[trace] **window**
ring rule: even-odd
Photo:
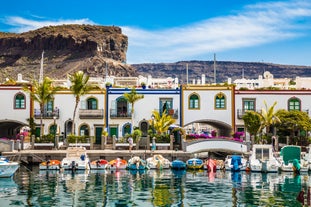
[[[80,136],[89,136],[89,127],[86,125],[82,125],[80,128]]]
[[[98,109],[97,108],[97,100],[94,98],[91,98],[87,99],[87,109],[92,110]]]
[[[57,132],[57,124],[54,125],[53,123],[52,125],[50,125],[49,129],[49,133],[53,135],[55,134],[56,136]]]
[[[129,109],[128,111],[128,104],[127,100],[123,97],[121,97],[117,99],[117,116],[120,117],[127,117],[128,113]]]
[[[255,99],[243,99],[243,111],[249,111],[247,110],[255,111]]]
[[[218,93],[215,98],[215,109],[225,109],[226,107],[226,102],[225,95],[222,93]]]
[[[189,101],[189,109],[199,109],[199,98],[197,94],[192,94],[191,96],[190,94]]]
[[[300,111],[301,109],[301,103],[299,99],[297,98],[291,98],[290,100],[289,98],[288,105],[288,111],[296,110]]]
[[[15,104],[14,108],[17,109],[25,109],[25,96],[22,94],[20,93],[16,95],[15,98]]]
[[[160,101],[160,114],[161,116],[164,111],[165,111],[166,114],[168,114],[172,113],[173,110],[171,110],[173,105],[173,100],[170,98],[161,98]]]
[[[49,100],[45,105],[44,108],[46,112],[51,113],[53,112],[53,107],[54,109],[53,104],[54,106],[53,100]]]

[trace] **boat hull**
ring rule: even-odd
[[[19,167],[19,163],[13,162],[7,162],[9,163],[0,164],[0,178],[5,178],[12,177]]]

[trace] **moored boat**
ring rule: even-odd
[[[132,157],[131,159],[129,159],[127,168],[130,170],[143,170],[147,168],[147,165],[146,161],[137,156]]]
[[[89,165],[89,159],[87,153],[87,151],[85,147],[68,147],[66,152],[66,156],[61,162],[61,168],[63,168],[65,170],[87,170],[90,168]]]
[[[57,160],[46,160],[48,161],[41,162],[39,165],[39,169],[42,170],[59,170],[61,166],[61,161]]]
[[[308,163],[301,159],[301,147],[299,146],[290,145],[282,147],[280,154],[280,158],[281,162],[280,170],[284,172],[294,172],[298,173],[303,172],[308,172],[309,168]]]
[[[234,172],[241,171],[245,171],[247,167],[248,162],[247,159],[245,159],[243,155],[227,155],[225,159],[225,169],[227,170],[236,171]]]
[[[207,169],[208,172],[216,172],[217,168],[217,160],[215,159],[208,158],[210,159],[205,160],[204,165],[204,169]]]
[[[5,157],[0,157],[0,178],[10,177],[14,175],[14,174],[17,170],[19,168],[19,164],[18,162],[14,162],[10,161]]]
[[[171,165],[171,162],[167,159],[165,158],[161,155],[155,155],[152,157],[150,157],[146,159],[147,165],[149,169],[169,169]]]
[[[189,159],[186,161],[187,169],[202,169],[204,164],[202,159],[196,158],[193,158]]]
[[[176,170],[185,170],[187,166],[186,167],[186,163],[178,159],[174,160],[171,162],[171,169]]]
[[[106,160],[102,159],[97,159],[99,160],[95,160],[90,162],[90,168],[92,169],[103,170],[107,168],[109,164],[110,163]]]
[[[251,171],[254,172],[278,172],[280,165],[280,163],[274,155],[272,145],[263,145],[257,144],[259,145],[254,144],[252,149],[252,153],[249,158],[249,162]]]
[[[120,158],[116,158],[116,159],[109,161],[107,168],[111,169],[112,170],[117,170],[126,169],[128,164],[126,160]]]

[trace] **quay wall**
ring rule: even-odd
[[[154,151],[148,150],[133,150],[130,152],[127,150],[88,150],[87,153],[91,161],[99,159],[105,159],[109,161],[114,159],[119,158],[127,160],[134,156],[139,156],[144,159],[145,159],[154,155],[157,154],[161,155],[171,161],[177,159],[181,159],[179,160],[185,161],[195,156],[193,154],[188,152],[169,150],[158,150]],[[3,152],[2,155],[7,157],[11,160],[17,161],[21,161],[22,163],[31,164],[35,165],[47,160],[53,160],[51,159],[62,160],[66,155],[66,150],[21,150],[23,151]]]

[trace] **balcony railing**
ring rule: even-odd
[[[110,118],[131,118],[131,113],[129,112],[125,112],[121,110],[111,109],[110,110]]]
[[[59,119],[59,111],[60,113],[59,109],[55,109],[54,111],[49,111],[45,110],[42,115],[42,118],[45,119],[53,119],[53,117],[56,117],[56,119]],[[36,119],[40,119],[41,117],[40,109],[34,109],[34,118]]]
[[[248,111],[254,111],[252,110],[238,109],[237,110],[237,117],[238,119],[242,119],[243,115]],[[256,112],[261,113],[261,110],[256,110]]]
[[[103,119],[104,117],[104,110],[102,109],[79,109],[79,118],[82,119]]]

